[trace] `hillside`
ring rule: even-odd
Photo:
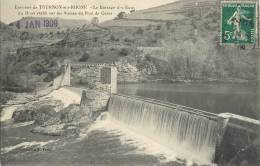
[[[9,26],[4,23],[0,21],[0,42],[4,42],[6,40],[14,40],[15,35],[15,31],[10,28]]]
[[[2,83],[6,86],[10,86],[12,81],[13,86],[31,87],[35,86],[35,82],[48,82],[60,72],[60,67],[65,61],[78,62],[116,63],[119,71],[119,81],[126,82],[152,81],[156,80],[181,81],[203,81],[246,82],[257,81],[257,74],[259,49],[248,47],[239,47],[235,46],[223,47],[218,44],[219,38],[219,13],[216,1],[208,1],[204,0],[194,1],[183,0],[154,8],[138,11],[125,15],[124,18],[119,18],[101,23],[100,25],[86,24],[64,30],[60,30],[53,32],[41,32],[41,30],[36,33],[28,32],[27,38],[15,40],[21,45],[9,47],[14,41],[3,43],[7,47],[15,52],[9,57],[10,52],[2,52],[3,60],[2,62],[5,66],[3,72]],[[8,39],[8,34],[6,30],[0,30],[5,32],[4,38]],[[3,29],[7,28],[5,25]]]
[[[189,19],[191,18],[185,14],[189,13],[198,12],[202,12],[206,11],[210,8],[215,8],[218,1],[214,0],[210,1],[211,0],[180,0],[182,1],[178,1],[153,8],[136,11],[128,14],[125,14],[123,18],[119,19],[116,19],[103,22],[102,25],[107,26],[146,26],[150,24],[154,25],[155,24],[165,23],[167,21],[171,21],[171,22]]]
[[[181,14],[186,12],[190,10],[195,10],[199,8],[203,9],[204,8],[213,7],[216,5],[217,1],[215,0],[180,0],[182,1],[178,1],[160,6],[148,9],[141,10],[130,14],[128,15],[127,16],[128,19],[144,19],[163,20],[176,20],[180,19],[177,17],[181,15]]]
[[[163,67],[157,65],[157,69],[160,68],[159,73],[164,73],[174,78],[178,77],[184,79],[204,79],[230,81],[257,80],[257,73],[259,49],[253,49],[254,47],[244,47],[228,46],[230,47],[219,46],[219,25],[220,15],[217,1],[212,1],[204,0],[194,1],[183,0],[153,8],[134,12],[126,15],[120,19],[118,18],[113,20],[107,21],[102,24],[111,28],[117,33],[120,27],[127,29],[139,29],[134,33],[130,34],[125,38],[130,38],[137,47],[142,50],[143,54],[153,58],[165,61]],[[126,36],[122,32],[119,36]],[[160,48],[155,50],[152,48]],[[155,64],[159,61],[157,60]]]

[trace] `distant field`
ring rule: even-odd
[[[179,1],[152,8],[136,11],[132,13],[128,14],[125,15],[124,19],[106,21],[101,24],[104,26],[123,26],[121,27],[128,26],[141,26],[139,27],[150,25],[156,25],[160,23],[163,23],[167,21],[177,21],[189,19],[186,15],[189,12],[197,11],[198,10],[202,10],[213,7],[216,7],[216,0],[199,0],[201,1],[193,0],[181,0],[183,1]]]
[[[111,20],[101,23],[102,26],[111,27],[130,27],[128,26],[133,27],[144,27],[150,25],[158,25],[166,21],[161,21],[147,20],[149,19],[145,20],[139,20],[135,19],[137,20],[126,19],[123,19],[119,20]]]

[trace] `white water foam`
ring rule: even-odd
[[[11,119],[14,112],[15,112],[19,105],[14,105],[12,106],[8,106],[3,108],[1,112],[1,116],[0,120],[1,122]]]
[[[119,96],[112,96],[110,100],[108,109],[112,119],[117,122],[122,126],[123,126],[160,144],[168,148],[173,151],[177,151],[180,156],[185,156],[189,159],[196,162],[208,164],[212,163],[214,157],[218,127],[217,126],[217,122],[208,118],[208,117],[189,112],[184,111],[179,108],[174,108],[169,105],[166,106],[136,99]]]
[[[25,122],[13,124],[11,127],[11,128],[15,128],[22,127],[34,124],[35,121],[34,120],[32,121]]]
[[[122,144],[130,145],[128,146],[133,146],[137,148],[134,152],[134,153],[139,154],[146,154],[156,156],[160,159],[161,162],[166,162],[173,161],[181,163],[186,163],[187,166],[189,166],[193,164],[194,163],[201,164],[216,165],[211,163],[192,160],[192,156],[188,156],[172,150],[172,149],[157,142],[143,135],[141,135],[137,133],[130,129],[122,123],[119,122],[114,120],[109,114],[110,113],[105,113],[107,117],[105,120],[99,119],[97,121],[88,131],[89,134],[92,131],[98,130],[107,131],[107,132],[112,134],[116,132],[119,136],[118,137],[120,140]]]
[[[33,146],[37,146],[41,147],[51,143],[56,142],[56,140],[49,140],[51,141],[43,142],[39,142],[35,141],[29,142],[23,142],[16,145],[7,147],[1,148],[1,155],[12,151],[16,149],[23,148],[21,149],[25,149]]]
[[[78,94],[66,88],[61,88],[59,89],[54,91],[45,97],[48,97],[46,98],[50,97],[54,99],[55,100],[59,100],[63,103],[65,107],[69,106],[71,104],[79,104],[81,99],[81,94]]]
[[[29,121],[27,122],[15,123],[15,124],[4,126],[6,127],[0,127],[4,129],[9,128],[17,128],[26,126],[31,125],[36,121]]]
[[[51,98],[54,100],[60,100],[64,105],[65,108],[71,104],[79,104],[81,99],[81,94],[79,94],[70,90],[66,88],[61,88],[52,92],[46,96],[40,98],[40,100],[43,100],[47,98]],[[8,106],[3,108],[1,112],[0,122],[6,121],[11,119],[13,114],[17,109],[17,108],[22,105],[11,105],[13,106]]]

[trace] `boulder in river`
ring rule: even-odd
[[[53,107],[49,105],[44,105],[42,106],[38,109],[36,110],[35,123],[36,124],[40,125],[44,125],[45,124],[46,126],[45,122],[49,121],[49,120],[58,116],[59,116],[59,113],[55,111]]]
[[[22,109],[19,109],[13,113],[12,118],[14,121],[15,122],[22,122],[31,121],[35,119],[36,115],[36,110],[32,108],[26,108]]]

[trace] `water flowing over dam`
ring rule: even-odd
[[[134,131],[139,134],[141,134],[167,147],[172,150],[177,152],[184,156],[196,161],[211,163],[214,158],[215,151],[218,135],[218,124],[216,115],[187,107],[168,103],[164,103],[151,99],[148,100],[134,97],[119,95],[112,95],[109,102],[108,110],[113,120],[114,120]]]

